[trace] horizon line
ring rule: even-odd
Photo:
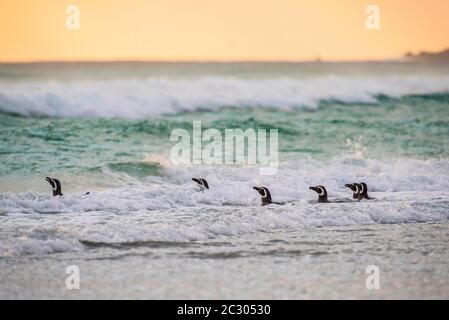
[[[437,54],[449,51],[449,47],[438,51],[426,51],[422,50],[416,53],[410,51],[406,51],[399,56],[379,58],[373,58],[325,59],[318,53],[314,58],[296,59],[287,59],[283,58],[269,59],[247,58],[230,59],[200,58],[173,59],[155,58],[141,58],[137,57],[119,58],[82,59],[41,59],[19,60],[0,60],[0,64],[17,64],[62,63],[145,63],[309,63],[313,62],[332,63],[338,63],[345,62],[349,63],[362,62],[407,62],[407,57],[410,53],[413,56],[418,56],[422,54]]]
[[[402,62],[403,57],[399,57],[395,58],[375,59],[331,59],[327,60],[321,59],[249,59],[140,59],[136,58],[122,59],[74,59],[72,60],[66,59],[19,60],[5,61],[0,61],[0,64],[40,64],[63,63],[346,63],[381,62]]]

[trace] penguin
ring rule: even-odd
[[[350,188],[353,192],[353,197],[354,199],[358,199],[359,198],[359,194],[360,186],[358,183],[353,183],[349,184],[345,184],[345,187]]]
[[[257,192],[261,195],[261,199],[262,205],[263,206],[271,204],[283,205],[285,203],[276,202],[272,201],[272,199],[270,191],[265,187],[253,187],[254,190],[259,191]]]
[[[368,188],[366,183],[362,182],[359,183],[360,187],[358,200],[364,199],[366,199],[371,200],[375,198],[373,198],[368,196]]]
[[[328,200],[327,191],[325,187],[323,186],[316,186],[314,187],[312,186],[308,188],[318,193],[318,202],[321,203],[325,203],[329,202]]]
[[[45,180],[51,185],[53,193],[53,196],[63,196],[61,184],[59,180],[55,178],[46,177]],[[83,195],[89,195],[90,193],[91,192],[87,192]]]
[[[59,180],[54,178],[46,177],[45,180],[50,183],[53,192],[53,196],[60,196],[64,195],[62,193],[61,184]]]
[[[365,199],[371,200],[375,198],[369,197],[368,192],[368,188],[366,183],[362,182],[359,183],[345,184],[345,188],[346,187],[350,188],[353,192],[353,198],[358,200]]]
[[[208,183],[205,179],[201,178],[197,179],[199,178],[192,178],[193,181],[197,183],[200,187],[200,189],[203,193],[205,189],[209,189],[209,187]]]

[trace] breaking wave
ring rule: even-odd
[[[445,160],[417,160],[405,159],[381,161],[355,155],[335,158],[328,162],[303,161],[299,163],[290,162],[282,166],[276,176],[258,177],[256,168],[212,167],[165,167],[151,182],[141,180],[131,185],[124,185],[86,195],[67,191],[63,197],[52,197],[44,181],[42,191],[30,191],[23,193],[0,193],[0,210],[4,233],[12,236],[0,240],[0,257],[23,255],[36,255],[60,252],[86,250],[97,245],[108,246],[146,245],[150,243],[187,243],[260,232],[320,227],[445,221],[449,219],[449,162]],[[358,202],[352,200],[350,191],[344,187],[344,183],[361,180],[366,181],[375,200]],[[287,202],[282,206],[260,207],[260,197],[250,188],[254,185],[265,185],[269,187],[275,200]],[[314,193],[307,189],[309,185],[323,184],[328,188],[330,199],[344,199],[344,203],[318,204]],[[206,192],[200,192],[195,184],[189,179],[193,176],[205,176],[212,188]],[[46,225],[32,225],[33,219],[23,219],[24,215],[58,215],[59,219],[46,219]]]
[[[421,94],[430,95],[449,91],[449,76],[444,75],[358,76],[327,75],[296,78],[292,77],[281,77],[252,79],[218,76],[203,76],[190,79],[164,77],[141,79],[93,80],[65,82],[44,80],[40,81],[24,81],[11,83],[5,82],[0,85],[0,111],[30,117],[100,117],[145,118],[186,111],[205,109],[215,110],[221,107],[263,107],[283,109],[306,108],[315,108],[323,101],[337,101],[345,103],[377,103],[379,96],[400,97],[406,95]]]

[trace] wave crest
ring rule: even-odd
[[[204,108],[213,110],[224,106],[241,107],[266,107],[283,109],[302,108],[315,108],[323,101],[340,101],[346,103],[376,103],[378,96],[397,97],[414,94],[429,94],[449,91],[449,76],[441,75],[372,76],[364,77],[327,75],[297,78],[280,77],[264,79],[247,79],[234,77],[212,76],[204,76],[191,79],[173,78],[150,78],[143,80],[134,79],[61,82],[50,81],[44,82],[29,81],[13,83],[3,83],[0,89],[0,111],[26,116],[63,117],[104,117],[145,118]]]

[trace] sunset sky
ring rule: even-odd
[[[0,61],[85,60],[308,60],[320,57],[324,60],[354,60],[396,58],[408,51],[438,51],[449,47],[449,0],[266,0],[43,0],[0,0]],[[365,26],[366,6],[371,4],[379,5],[381,30],[368,30]],[[65,8],[72,3],[80,8],[80,30],[68,30],[65,26]]]

